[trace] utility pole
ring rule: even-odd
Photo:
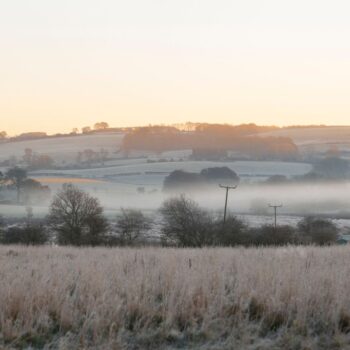
[[[234,189],[238,188],[237,187],[237,185],[235,186],[225,186],[220,184],[219,187],[222,188],[226,189],[225,205],[224,212],[224,225],[226,221],[227,206],[228,200],[228,196],[229,190]]]
[[[278,205],[273,205],[269,204],[269,207],[274,209],[274,227],[276,231],[277,227],[277,209],[282,207],[283,206],[282,204]]]

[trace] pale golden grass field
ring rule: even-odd
[[[34,247],[2,247],[0,253],[0,348],[41,349],[206,349],[350,349],[350,248],[345,246],[324,248],[308,247],[245,249],[214,248],[201,250],[148,248],[143,249]]]

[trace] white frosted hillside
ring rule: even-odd
[[[120,147],[124,135],[120,133],[105,133],[102,134],[75,136],[51,138],[35,140],[31,140],[6,143],[0,143],[0,162],[12,156],[19,158],[22,157],[26,148],[31,148],[35,152],[48,155],[54,158],[58,162],[65,160],[67,162],[72,161],[76,158],[77,153],[86,149],[90,149],[97,151],[103,148],[112,153],[117,151]]]

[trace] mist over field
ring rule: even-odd
[[[347,198],[350,194],[350,185],[346,180],[321,182],[304,181],[272,184],[265,183],[269,177],[279,175],[290,179],[310,173],[313,167],[309,160],[286,161],[228,160],[213,159],[209,160],[196,160],[191,157],[191,149],[164,151],[160,153],[143,150],[134,150],[126,157],[122,150],[125,133],[119,132],[106,132],[101,134],[27,140],[5,143],[0,143],[0,158],[3,164],[0,171],[6,172],[6,159],[16,159],[20,162],[26,149],[30,149],[33,154],[46,154],[54,160],[54,169],[30,169],[28,175],[51,189],[53,195],[66,183],[71,183],[97,197],[101,202],[108,217],[112,218],[121,208],[135,208],[154,213],[166,198],[184,193],[189,197],[197,201],[201,207],[214,211],[222,211],[224,203],[224,191],[218,187],[219,182],[191,191],[178,188],[173,194],[163,190],[164,180],[172,171],[179,170],[192,173],[198,173],[204,169],[216,167],[227,167],[237,173],[240,178],[239,188],[229,193],[228,209],[233,213],[244,216],[253,226],[257,216],[266,216],[267,223],[272,213],[268,206],[270,204],[284,204],[279,213],[284,217],[322,214],[331,218],[348,219],[350,208]],[[294,131],[298,135],[306,135],[296,141],[303,144],[322,141],[323,135],[328,135],[325,144],[332,140],[332,133],[327,133],[321,128]],[[91,164],[86,163],[78,164],[78,155],[88,149],[97,154],[102,149],[109,153],[103,163],[94,160]],[[2,214],[13,217],[26,215],[24,208],[14,204],[2,205]],[[49,202],[43,203],[31,203],[35,215],[42,217],[47,214]],[[269,131],[269,137],[275,134],[279,136],[283,131]],[[321,156],[324,148],[318,146],[319,151]],[[293,131],[285,130],[290,133],[293,137]],[[310,155],[306,151],[304,158]]]
[[[97,1],[0,0],[0,350],[350,350],[350,65],[350,1],[255,0]]]

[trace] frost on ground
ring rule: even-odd
[[[84,349],[284,349],[343,349],[350,346],[350,248],[345,246],[324,248],[306,247],[247,249],[240,248],[232,249],[134,249],[26,247],[0,247],[0,347],[9,348]]]

